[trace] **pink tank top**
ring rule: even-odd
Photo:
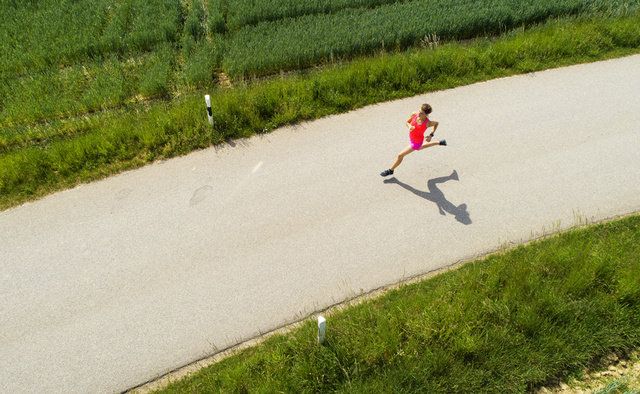
[[[409,134],[410,140],[412,143],[421,144],[424,140],[424,136],[429,120],[428,118],[420,124],[418,124],[418,114],[416,114],[411,117],[410,123],[414,128]]]

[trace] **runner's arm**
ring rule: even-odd
[[[428,123],[427,128],[429,127],[433,127],[433,131],[428,135],[427,134],[426,141],[429,142],[430,142],[432,137],[433,137],[436,130],[439,124],[437,121],[429,121],[429,125]]]
[[[430,136],[432,136],[434,135],[437,128],[438,128],[439,122],[435,121],[430,121],[427,127],[433,127],[433,131],[430,134]]]

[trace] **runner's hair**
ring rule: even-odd
[[[421,107],[421,111],[427,115],[429,115],[432,111],[432,107],[430,105],[425,103]]]

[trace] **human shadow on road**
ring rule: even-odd
[[[447,200],[441,190],[438,189],[437,184],[446,182],[450,180],[459,180],[459,179],[456,169],[449,176],[436,178],[431,179],[427,181],[428,192],[418,190],[411,186],[399,181],[394,177],[383,181],[387,184],[394,183],[399,185],[403,188],[410,191],[416,195],[432,202],[434,202],[437,206],[441,215],[445,215],[445,212],[453,215],[457,221],[463,224],[468,225],[472,223],[466,204],[461,204],[457,206]]]

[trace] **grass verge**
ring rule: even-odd
[[[9,131],[0,133],[0,148],[7,147],[0,154],[0,209],[85,181],[97,179],[121,170],[134,168],[157,159],[170,157],[215,144],[230,138],[240,138],[267,131],[280,126],[342,112],[379,102],[515,74],[622,56],[640,52],[640,13],[632,16],[617,18],[566,19],[553,21],[530,30],[513,32],[495,39],[479,39],[466,44],[446,44],[431,50],[416,50],[362,59],[310,72],[302,72],[283,77],[212,92],[214,128],[207,124],[201,95],[187,95],[171,102],[152,103],[130,112],[101,114],[21,129],[19,133]],[[36,142],[32,147],[24,136]]]
[[[315,342],[315,321],[308,321],[289,334],[273,336],[260,345],[243,351],[167,387],[162,393],[196,392],[525,392],[557,380],[578,375],[584,367],[613,352],[624,354],[640,346],[640,224],[640,216],[633,216],[599,225],[578,229],[494,255],[430,279],[391,290],[383,296],[331,314],[328,320],[328,342],[322,347]]]

